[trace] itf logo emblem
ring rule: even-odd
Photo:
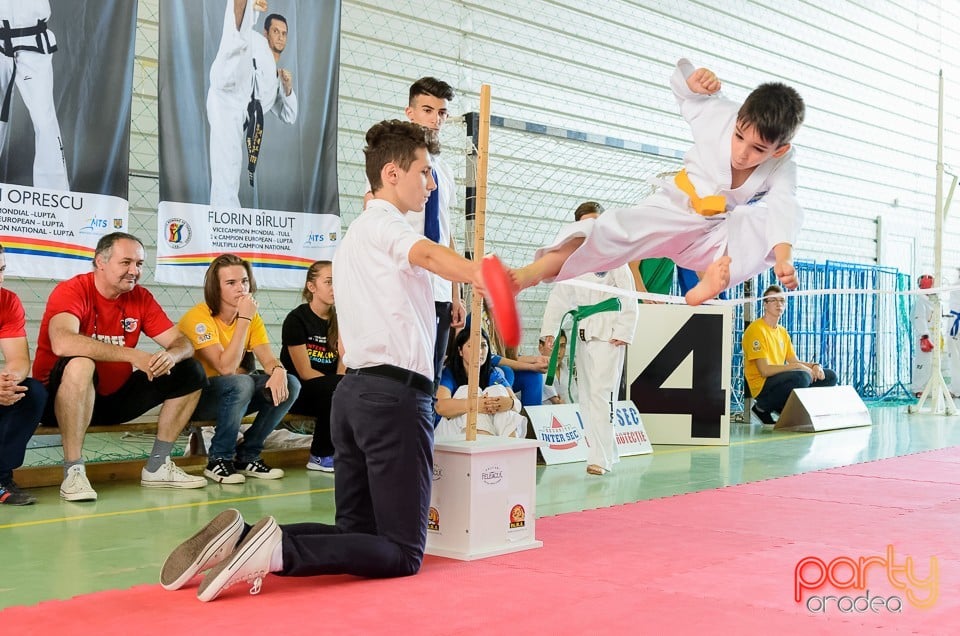
[[[192,234],[190,226],[185,219],[178,218],[172,218],[166,224],[166,241],[169,247],[176,249],[180,249],[189,244]]]

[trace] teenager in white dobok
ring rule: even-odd
[[[33,187],[60,190],[69,190],[61,133],[54,103],[52,55],[57,49],[55,36],[48,26],[51,10],[48,0],[0,0],[0,153],[6,144],[14,86],[28,110],[35,131],[33,178]]]
[[[960,290],[955,290],[949,293],[948,302],[948,315],[945,330],[947,349],[949,356],[950,381],[949,385],[951,394],[955,397],[960,396]],[[958,277],[954,285],[960,285],[960,269],[958,269]]]
[[[576,339],[575,364],[580,411],[583,418],[588,446],[587,473],[601,476],[610,471],[619,460],[613,421],[614,405],[618,395],[625,354],[625,345],[632,342],[637,324],[637,302],[624,297],[619,309],[594,314],[581,320],[570,334],[571,341]],[[541,336],[547,346],[552,347],[563,317],[570,310],[597,304],[612,297],[610,293],[566,285],[556,285],[552,291],[548,300],[541,328]],[[635,291],[633,277],[628,266],[624,264],[612,270],[581,275],[575,280],[583,280],[630,291]],[[598,217],[603,210],[599,203],[587,202],[580,205],[575,212],[575,221]]]
[[[267,0],[226,0],[223,29],[217,54],[210,69],[210,86],[207,94],[206,107],[210,131],[209,145],[211,180],[210,204],[217,207],[240,208],[239,187],[243,163],[247,164],[247,173],[252,184],[263,131],[263,115],[271,111],[285,124],[295,124],[298,112],[298,103],[291,71],[278,67],[279,59],[286,47],[288,29],[285,17],[272,13],[265,18],[263,35],[255,27],[259,14],[267,11]]]
[[[943,320],[930,295],[916,295],[914,299],[914,304],[911,316],[911,320],[914,342],[917,347],[914,353],[911,381],[911,390],[916,397],[920,396],[929,382],[932,372],[934,343],[931,338],[932,329],[935,320]],[[949,357],[946,350],[942,352],[941,363],[941,372],[947,385],[951,387],[951,373]],[[918,289],[931,289],[934,285],[934,278],[930,275],[921,275],[918,280]],[[943,350],[944,334],[942,329],[941,334],[941,349]]]

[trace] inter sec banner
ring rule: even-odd
[[[587,460],[589,442],[586,438],[583,418],[578,404],[526,406],[532,429],[537,439],[542,443],[539,449],[546,464],[569,463]],[[629,401],[616,401],[614,405],[612,420],[619,457],[652,453],[653,449],[636,405]]]
[[[9,271],[19,276],[42,278],[65,278],[89,269],[94,248],[101,235],[127,229],[129,137],[136,16],[136,3],[125,0],[0,0],[0,241],[5,249]]]
[[[251,261],[260,287],[302,288],[305,269],[315,260],[330,259],[339,240],[340,226],[336,165],[337,94],[339,54],[340,0],[168,0],[160,4],[159,98],[160,126],[160,187],[156,278],[163,282],[199,286],[210,260],[223,253],[233,253]]]

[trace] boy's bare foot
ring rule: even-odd
[[[688,305],[695,306],[715,297],[729,286],[730,276],[729,268],[731,260],[729,256],[724,256],[709,265],[698,284],[687,292],[685,299]]]

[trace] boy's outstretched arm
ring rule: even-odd
[[[480,264],[466,259],[448,247],[439,245],[428,239],[416,241],[410,249],[408,257],[410,263],[423,268],[447,280],[462,283],[470,283],[476,293],[485,294]]]
[[[796,276],[796,271],[792,262],[792,245],[788,243],[780,243],[775,245],[773,249],[775,258],[774,272],[781,284],[787,289],[791,290],[798,288],[798,280]]]
[[[721,89],[721,83],[715,74],[707,68],[699,68],[686,78],[688,88],[693,92],[698,94],[711,95],[717,92]]]

